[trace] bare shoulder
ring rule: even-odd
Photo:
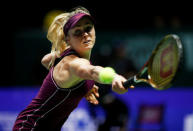
[[[59,87],[64,88],[68,88],[80,82],[81,81],[83,80],[75,74],[73,72],[72,74],[71,68],[71,64],[72,66],[73,61],[78,61],[80,58],[75,55],[68,55],[70,56],[66,56],[60,60],[60,62],[54,67],[53,76],[54,79]]]
[[[89,60],[82,58],[79,57],[75,55],[70,55],[65,57],[56,65],[56,69],[58,67],[62,67],[64,69],[68,69],[76,67],[79,67],[83,65],[86,66],[84,65],[89,65],[90,64]]]
[[[72,60],[70,60],[69,63],[71,66],[78,65],[83,65],[90,64],[89,60],[75,56],[76,55],[72,55],[68,57]]]

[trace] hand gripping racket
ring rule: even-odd
[[[139,73],[130,78],[124,83],[123,84],[125,88],[133,87],[139,83],[144,82],[150,85],[154,88],[160,90],[169,88],[171,85],[171,83],[175,76],[177,72],[180,62],[182,58],[182,54],[183,48],[180,39],[177,35],[173,34],[171,34],[166,36],[161,40],[153,51],[149,59],[145,65],[143,67]]]

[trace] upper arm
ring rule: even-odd
[[[69,64],[69,66],[70,72],[82,78],[89,78],[93,67],[88,60],[81,58],[76,58],[72,60]]]
[[[73,60],[72,60],[69,65],[70,74],[71,73],[72,73],[83,79],[93,80],[99,82],[100,82],[99,79],[99,75],[100,71],[104,68],[100,66],[95,66],[90,64],[90,63],[91,62],[86,59],[81,58],[77,58]]]

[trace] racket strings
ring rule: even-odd
[[[175,40],[174,39],[170,39],[166,41],[161,41],[164,43],[161,43],[159,47],[157,49],[151,64],[149,68],[150,68],[149,72],[151,76],[152,81],[154,82],[158,89],[159,88],[163,88],[169,84],[172,80],[176,73],[178,67],[179,57],[178,59],[179,55],[177,44]]]

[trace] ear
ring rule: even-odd
[[[68,43],[69,43],[70,38],[69,38],[68,34],[65,38],[65,42]]]

